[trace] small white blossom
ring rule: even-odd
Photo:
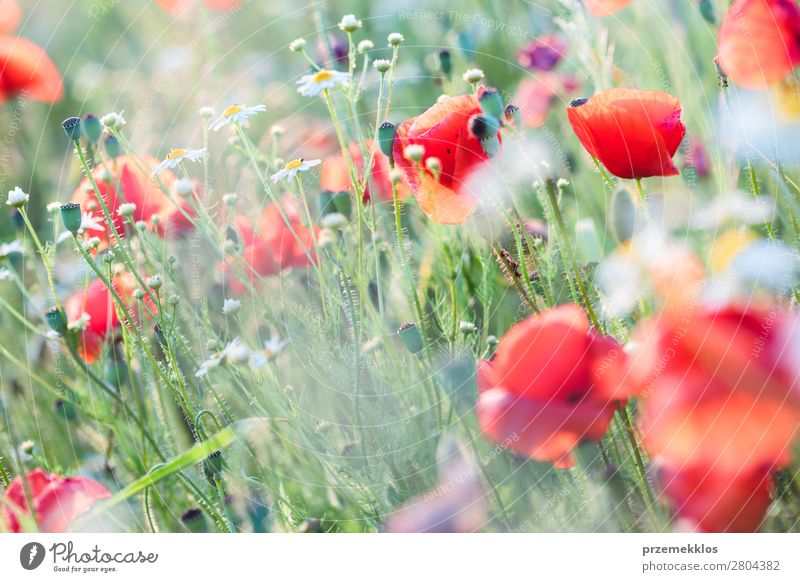
[[[465,71],[462,77],[464,81],[473,84],[477,83],[485,77],[484,72],[480,69],[472,68]]]
[[[26,193],[19,187],[15,187],[14,189],[9,191],[7,200],[6,204],[13,207],[17,208],[21,207],[28,202],[30,196]]]
[[[126,120],[124,118],[124,109],[118,113],[112,112],[102,116],[100,121],[105,128],[109,131],[115,131],[119,129],[126,124]]]
[[[209,371],[225,363],[236,363],[244,361],[249,358],[250,352],[246,345],[242,344],[240,338],[236,338],[230,342],[221,350],[215,353],[202,363],[196,372],[195,377],[200,378],[208,375]]]
[[[770,220],[775,212],[775,205],[773,200],[767,197],[756,198],[741,191],[736,190],[714,198],[710,204],[698,210],[692,215],[690,223],[694,229],[718,229],[729,223],[750,224],[760,224]]]
[[[348,224],[348,220],[346,216],[340,213],[330,213],[323,217],[320,224],[323,228],[338,229],[342,228]]]
[[[280,170],[271,176],[273,183],[276,183],[283,179],[290,181],[300,172],[304,172],[322,163],[319,159],[306,161],[301,158],[289,162]]]
[[[225,298],[222,310],[223,314],[227,315],[231,315],[236,313],[240,310],[241,306],[241,301],[235,299],[229,298]]]
[[[204,119],[208,119],[212,117],[214,114],[214,110],[212,107],[204,106],[206,107],[201,107],[198,112],[200,116],[204,118]]]
[[[384,73],[388,71],[391,67],[391,61],[387,59],[376,59],[372,65],[379,73]]]
[[[363,53],[373,49],[374,48],[374,44],[370,39],[366,39],[359,42],[357,46],[357,50],[359,53]]]
[[[393,32],[388,35],[387,40],[389,46],[395,47],[400,45],[405,39],[401,33]]]
[[[121,216],[126,218],[130,218],[134,213],[136,209],[136,203],[124,203],[119,206],[117,213]]]
[[[303,51],[306,45],[306,40],[303,38],[297,38],[290,43],[289,46],[290,51],[295,52],[299,52]]]
[[[424,145],[419,144],[411,144],[404,148],[403,154],[405,158],[411,161],[419,162],[423,158],[425,151]]]
[[[269,341],[263,342],[263,350],[254,350],[250,357],[250,366],[254,369],[259,369],[280,354],[288,343],[286,340],[281,340],[277,335],[272,335]]]
[[[91,315],[83,311],[80,316],[75,320],[68,323],[68,329],[72,330],[83,331],[87,328],[89,323],[91,319]]]
[[[169,152],[164,160],[153,169],[152,174],[155,175],[166,169],[174,170],[183,162],[187,160],[196,162],[204,158],[207,154],[207,150],[204,148],[190,150],[182,149],[174,149]]]
[[[350,82],[351,73],[323,69],[312,74],[303,75],[298,82],[298,91],[302,96],[311,97],[319,95],[322,91],[336,87],[338,85],[344,85]]]
[[[233,105],[225,109],[217,119],[210,124],[209,129],[217,131],[231,123],[244,124],[248,118],[258,113],[266,111],[266,105],[260,104],[255,106]]]
[[[12,272],[8,269],[4,268],[0,268],[0,281],[4,281],[9,280],[13,278],[13,276]]]
[[[362,22],[356,18],[354,14],[345,14],[342,18],[338,25],[339,29],[346,32],[354,32],[362,27]]]

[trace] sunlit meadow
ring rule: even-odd
[[[146,0],[0,0],[0,332],[0,531],[197,532],[527,532],[798,531],[800,518],[797,436],[800,423],[800,334],[797,248],[800,243],[800,99],[794,68],[800,59],[800,8],[794,0],[428,0]]]

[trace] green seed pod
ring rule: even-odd
[[[504,114],[504,105],[502,97],[496,89],[488,89],[483,92],[479,98],[479,105],[483,114],[496,119],[501,119]]]
[[[610,229],[618,242],[621,243],[627,241],[634,235],[636,226],[636,207],[629,191],[625,187],[621,187],[616,190],[612,196],[608,219]]]
[[[378,129],[378,140],[381,151],[389,158],[390,162],[393,162],[393,146],[398,127],[388,121],[381,124]]]
[[[712,0],[700,0],[699,6],[700,12],[703,17],[708,23],[713,25],[716,24],[716,18],[714,8],[714,4]]]
[[[70,202],[61,206],[60,211],[62,221],[65,227],[71,234],[76,235],[80,229],[82,220],[81,208],[79,204]]]
[[[62,310],[55,306],[52,306],[45,314],[45,319],[50,328],[58,334],[62,336],[66,333],[68,326],[67,318]]]
[[[438,52],[439,62],[440,69],[442,73],[448,80],[451,79],[453,70],[452,57],[450,51],[446,50],[442,50]]]
[[[73,141],[77,141],[80,139],[82,131],[81,128],[81,122],[80,118],[76,117],[70,117],[62,122],[62,127],[69,139]]]
[[[103,127],[101,122],[96,116],[89,114],[84,117],[82,124],[84,137],[86,138],[87,142],[93,145],[98,143],[102,135]]]
[[[422,336],[416,324],[411,322],[401,325],[397,332],[401,340],[410,353],[414,354],[418,354],[422,351],[424,346]]]
[[[107,135],[103,142],[103,145],[107,156],[111,158],[115,158],[123,154],[122,148],[117,138],[112,135]]]

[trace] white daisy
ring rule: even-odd
[[[183,162],[187,160],[196,162],[204,158],[207,154],[207,151],[204,147],[199,149],[190,150],[182,149],[174,149],[169,152],[164,160],[153,169],[152,174],[153,176],[166,169],[174,170]]]
[[[265,365],[283,351],[283,350],[288,344],[288,340],[282,340],[276,335],[272,335],[269,341],[263,342],[263,350],[254,350],[251,355],[249,361],[251,368],[258,370]]]
[[[284,166],[281,170],[271,176],[273,183],[276,183],[283,179],[290,181],[296,176],[298,172],[307,171],[311,168],[321,164],[321,160],[318,159],[305,161],[304,159],[300,158],[291,161]]]
[[[350,79],[350,73],[323,69],[313,74],[309,74],[302,76],[298,83],[298,91],[301,95],[309,97],[317,96],[324,90],[333,88],[339,85],[344,85],[349,83]]]
[[[240,310],[241,306],[241,301],[234,299],[228,298],[224,300],[223,308],[222,310],[224,315],[230,315],[234,314]]]
[[[6,204],[14,207],[19,208],[28,202],[29,198],[30,198],[28,194],[23,191],[20,187],[15,187],[14,189],[9,191]]]
[[[0,259],[5,259],[10,255],[15,253],[22,254],[24,250],[23,244],[21,240],[18,239],[8,243],[0,243]]]
[[[229,107],[222,112],[221,116],[210,124],[209,129],[217,131],[231,123],[243,124],[249,117],[258,113],[266,110],[265,104],[248,107],[243,105],[234,105]]]
[[[245,361],[250,354],[250,350],[246,345],[242,344],[240,338],[236,338],[230,342],[221,350],[215,353],[202,363],[196,372],[195,377],[200,378],[208,375],[209,371],[227,362],[235,363]]]
[[[104,219],[101,215],[95,215],[90,212],[83,212],[80,226],[78,230],[78,234],[82,234],[90,230],[105,232]],[[68,231],[65,231],[60,234],[56,240],[56,244],[59,244],[65,240],[72,238],[72,234]]]

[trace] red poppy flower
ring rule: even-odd
[[[779,81],[792,71],[800,59],[800,10],[794,0],[735,0],[721,24],[718,40],[718,62],[730,79],[739,85],[754,89],[763,88]]]
[[[397,166],[403,170],[405,179],[412,190],[421,209],[435,222],[447,224],[458,224],[463,222],[472,214],[478,198],[466,186],[467,178],[490,158],[481,146],[480,142],[468,129],[470,117],[481,113],[477,98],[473,95],[464,95],[446,99],[428,109],[425,113],[405,121],[399,125],[394,145],[394,159]],[[420,171],[415,164],[406,159],[403,154],[406,147],[413,144],[423,145],[425,150],[421,168],[425,168],[425,161],[432,156],[441,161],[441,173],[438,181],[426,168]]]
[[[315,260],[312,231],[304,225],[298,207],[291,198],[285,197],[282,202],[282,208],[300,242],[294,236],[274,204],[269,204],[262,213],[255,226],[248,217],[242,216],[236,218],[232,221],[240,233],[243,249],[244,271],[249,273],[251,283],[256,279],[256,275],[267,276],[279,274],[283,269],[308,267],[311,263],[310,257]],[[234,292],[243,292],[244,286],[241,282],[233,280],[229,283]],[[221,267],[226,272],[229,267],[224,263]],[[318,231],[315,225],[314,232]]]
[[[155,0],[160,7],[174,15],[182,13],[186,10],[198,0]],[[242,4],[242,0],[203,0],[206,8],[213,11],[224,11],[234,9]]]
[[[82,317],[89,316],[78,343],[78,354],[88,363],[94,362],[101,353],[106,340],[111,336],[118,327],[120,323],[115,307],[114,301],[110,291],[101,280],[96,279],[89,284],[87,288],[70,296],[64,303],[64,307],[68,321],[72,324],[79,321]],[[135,287],[133,277],[126,273],[115,276],[113,282],[114,288],[124,301],[128,302]]]
[[[658,478],[662,493],[671,500],[676,516],[690,529],[703,532],[754,532],[758,530],[770,503],[771,478],[769,467],[731,472],[722,471],[705,465],[691,466],[676,471],[666,467],[659,467]]]
[[[528,127],[539,127],[544,124],[551,108],[555,102],[568,96],[576,91],[578,84],[574,77],[557,75],[553,73],[541,74],[535,78],[522,80],[519,84],[513,100],[514,104],[518,106],[524,124]]]
[[[790,314],[749,307],[728,306],[717,310],[702,309],[697,313],[665,315],[639,328],[636,333],[639,347],[630,357],[630,380],[644,396],[640,425],[646,447],[658,461],[672,467],[695,465],[707,467],[729,474],[765,466],[783,466],[789,461],[789,449],[800,428],[800,392],[795,384],[799,369],[794,357],[799,347],[800,321]]]
[[[7,34],[15,30],[21,21],[23,13],[21,8],[17,1],[18,0],[0,0],[0,34]]]
[[[612,15],[630,5],[631,0],[586,0],[586,4],[589,11],[595,16],[600,17],[604,17]]]
[[[26,496],[26,489],[32,503],[33,513],[39,531],[46,533],[62,533],[67,531],[76,518],[90,509],[96,501],[110,497],[111,493],[102,485],[91,479],[79,477],[70,477],[64,478],[45,473],[42,469],[36,469],[26,474],[24,485],[21,477],[15,478],[6,490],[3,502],[2,516],[5,527],[10,531],[16,533],[22,532],[23,525],[18,518],[18,514],[31,515]]]
[[[322,190],[332,192],[340,192],[351,191],[352,184],[344,155],[340,152],[336,156],[325,160],[322,166],[320,184]],[[392,191],[389,176],[389,162],[386,156],[380,151],[376,151],[373,160],[371,176],[371,182],[379,200],[388,202],[392,202]],[[349,154],[358,171],[360,177],[363,170],[363,157],[361,148],[356,143],[351,143],[349,147]],[[406,186],[399,183],[398,196],[402,199],[408,197],[409,193]],[[363,198],[365,202],[370,200],[371,192],[368,183]],[[365,146],[368,154],[372,144],[368,141]]]
[[[557,35],[550,34],[539,37],[532,40],[522,49],[517,54],[518,61],[520,65],[530,70],[548,72],[553,70],[566,54],[567,46],[563,38]]]
[[[61,76],[58,70],[42,48],[30,41],[20,37],[0,37],[0,104],[24,92],[26,99],[50,103],[55,103],[63,97],[63,86]]]
[[[664,92],[629,89],[611,89],[597,94],[584,102],[574,102],[568,109],[568,118],[578,139],[589,153],[600,160],[611,173],[621,178],[638,178],[675,175],[679,173],[672,160],[685,134],[686,129],[680,119],[681,109],[680,102],[674,97]]]
[[[175,224],[175,230],[181,230],[183,217],[179,209],[161,189],[159,179],[167,189],[172,187],[176,179],[175,175],[167,169],[160,172],[157,180],[150,172],[160,161],[148,156],[132,157],[123,155],[95,167],[93,172],[96,182],[119,233],[124,236],[124,221],[117,211],[122,203],[134,203],[136,208],[132,218],[136,221],[144,221],[152,226],[152,219],[157,214],[160,219],[159,231],[162,233],[171,232],[170,225]],[[85,237],[97,237],[101,239],[103,248],[114,238],[104,220],[104,216],[88,178],[84,178],[72,195],[71,201],[80,204],[83,212],[89,212],[98,224],[100,228],[89,228],[84,233]]]
[[[598,441],[606,431],[613,414],[616,400],[629,396],[621,386],[618,375],[625,357],[619,344],[611,338],[597,335],[590,328],[586,316],[577,304],[567,304],[536,315],[516,325],[501,340],[493,360],[480,362],[478,369],[479,396],[477,414],[483,432],[492,440],[505,443],[512,449],[541,461],[551,461],[558,467],[573,466],[572,449],[582,441]]]

